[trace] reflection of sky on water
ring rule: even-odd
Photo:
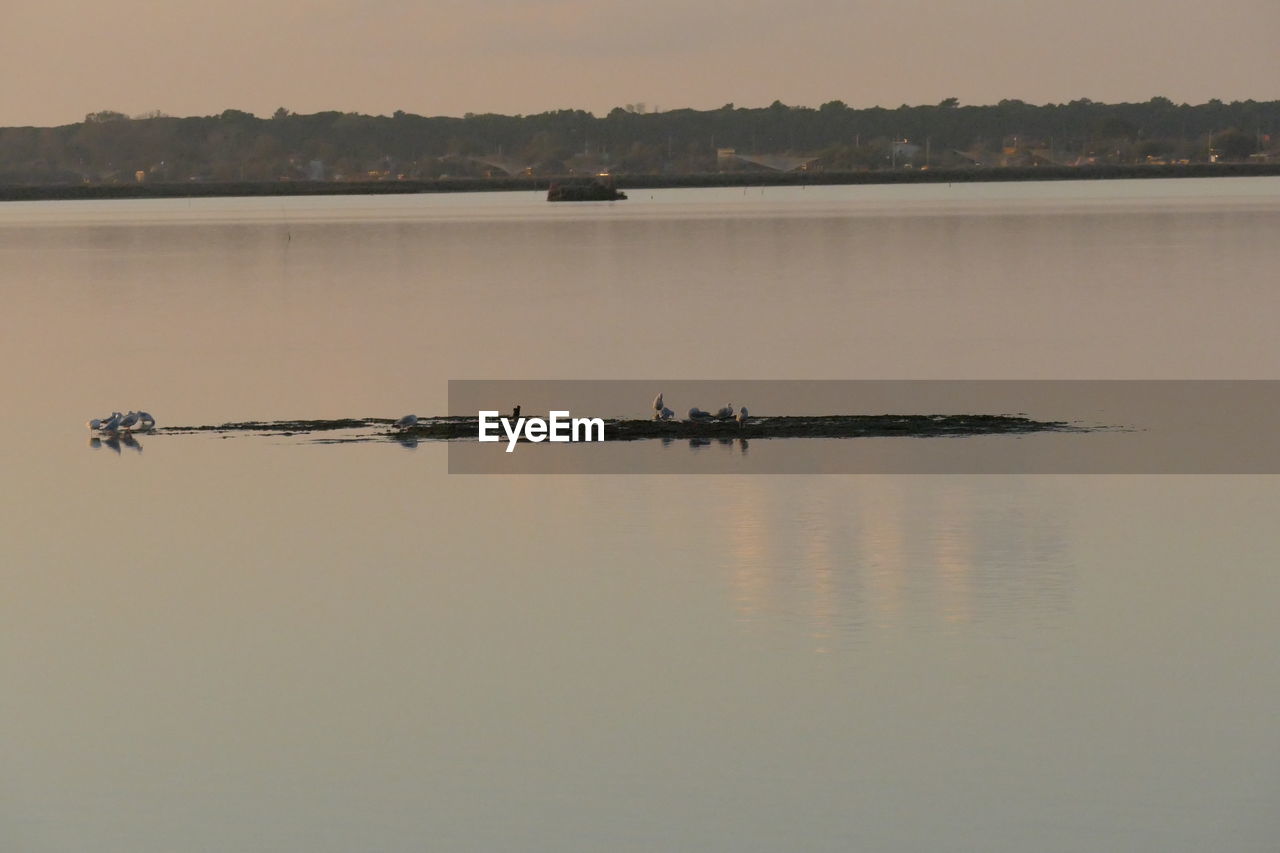
[[[1259,271],[1278,267],[1274,182],[1178,181],[1179,193],[1222,194],[1209,211],[1164,203],[1011,209],[1001,202],[939,218],[933,204],[902,209],[903,190],[834,190],[819,216],[786,191],[796,214],[774,223],[766,206],[736,219],[714,205],[668,219],[706,194],[667,190],[623,221],[486,196],[496,215],[454,215],[465,199],[306,199],[286,244],[278,199],[4,206],[0,367],[13,416],[0,421],[6,488],[0,491],[0,674],[10,689],[0,716],[0,838],[24,853],[157,853],[174,850],[573,851],[966,850],[1073,853],[1085,838],[1101,849],[1264,851],[1274,848],[1277,780],[1277,481],[1260,477],[450,477],[444,446],[325,445],[284,438],[146,437],[146,452],[84,451],[84,417],[117,401],[144,401],[165,423],[442,412],[446,379],[459,376],[1274,377],[1277,291]],[[781,457],[820,472],[835,447],[754,441],[751,448],[642,443],[622,451],[659,468],[743,471]],[[1232,186],[1266,190],[1268,201],[1233,206]],[[1078,189],[1120,199],[1135,186],[1117,181]],[[962,447],[1006,458],[1010,445],[982,439]],[[893,453],[897,444],[839,444],[848,453]],[[912,455],[962,446],[910,444]]]
[[[770,478],[736,478],[714,505],[714,533],[725,539],[725,575],[736,612],[744,623],[781,620],[803,624],[819,644],[841,644],[866,631],[893,631],[924,624],[937,631],[948,623],[981,624],[1000,632],[1027,621],[1053,622],[1069,603],[1072,568],[1064,548],[1069,523],[1050,490],[1031,489],[1038,499],[1021,503],[1018,478],[991,479],[950,477]]]

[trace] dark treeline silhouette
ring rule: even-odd
[[[937,105],[855,109],[837,100],[812,109],[775,103],[767,107],[647,112],[642,104],[615,109],[603,118],[575,109],[524,116],[423,117],[398,111],[391,117],[334,112],[299,115],[280,108],[270,119],[231,109],[216,116],[179,118],[153,113],[132,117],[111,110],[90,114],[83,122],[57,127],[0,128],[0,184],[9,186],[125,183],[414,180],[611,173],[622,175],[686,175],[749,170],[798,168],[844,172],[893,169],[1273,162],[1280,158],[1280,101],[1182,104],[1159,96],[1143,103],[1102,104],[1084,99],[1064,104],[1034,105],[1011,99],[989,106],[962,106],[952,97]]]

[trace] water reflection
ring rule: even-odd
[[[1271,849],[1265,790],[1274,790],[1274,643],[1276,484],[1263,478],[769,477],[451,477],[430,441],[410,459],[375,447],[298,448],[264,442],[172,441],[121,484],[110,466],[69,451],[75,439],[9,418],[7,439],[31,443],[7,469],[10,524],[1,546],[0,675],[6,684],[3,806],[4,849],[148,853],[177,849],[316,851],[442,849],[844,849],[854,837],[873,850],[1070,848],[1071,838],[1130,839],[1138,849]],[[672,219],[532,221],[523,208],[453,219],[454,199],[299,200],[335,222],[304,222],[283,263],[280,230],[229,227],[214,201],[177,224],[0,228],[5,259],[0,368],[12,409],[75,425],[101,393],[102,374],[73,368],[98,361],[103,326],[128,343],[118,399],[150,400],[187,424],[341,411],[398,412],[415,388],[440,412],[448,376],[581,374],[583,352],[603,352],[593,377],[696,374],[820,378],[978,376],[1272,376],[1280,295],[1258,272],[1280,264],[1276,206],[1208,215],[1180,210],[1052,216],[1012,239],[999,197],[979,216],[833,214],[776,227],[761,210],[726,218],[705,207]],[[179,201],[6,206],[5,217],[164,218]],[[693,342],[723,313],[730,293],[738,348],[653,347],[653,333]],[[121,485],[131,494],[161,494],[144,526],[95,509]],[[678,448],[671,468],[728,457],[718,450]],[[385,225],[411,202],[431,214],[402,232]],[[1168,235],[1188,248],[1136,256],[1130,247]],[[279,201],[228,200],[260,225]],[[388,359],[385,341],[416,340],[414,358]],[[795,280],[799,301],[781,302],[777,282]]]
[[[742,455],[746,455],[749,450],[749,442],[746,438],[737,439],[725,437],[715,439],[705,438],[691,438],[687,440],[688,445],[691,450],[696,452],[705,447],[709,447],[714,443],[723,449],[731,451],[736,446]],[[663,448],[669,448],[676,440],[670,437],[664,437],[659,440]]]
[[[727,591],[740,620],[747,624],[787,621],[802,625],[817,651],[826,651],[869,630],[988,628],[1002,632],[1027,620],[1041,625],[1058,620],[1070,605],[1074,573],[1064,544],[1070,532],[1055,490],[1025,486],[1009,491],[981,478],[841,478],[839,487],[797,479],[784,502],[775,477],[740,479],[716,504],[725,543]]]
[[[735,439],[731,437],[722,437],[716,439],[716,443],[724,450],[732,452],[736,446],[741,455],[747,454],[749,447],[748,440],[744,438]]]
[[[143,452],[143,446],[131,432],[109,434],[104,438],[96,436],[89,437],[88,444],[91,449],[97,450],[103,447],[113,451],[117,454],[121,454],[123,448],[131,449],[139,453]]]

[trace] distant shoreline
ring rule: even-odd
[[[1280,176],[1280,164],[1214,164],[1061,167],[1057,166],[844,172],[739,172],[679,175],[619,175],[614,178],[619,189],[851,185],[1039,181]],[[546,191],[552,182],[588,179],[572,177],[510,177],[506,178],[457,178],[363,182],[286,181],[270,182],[215,182],[0,186],[0,201],[33,201],[162,198],[252,197],[403,194],[502,191]]]

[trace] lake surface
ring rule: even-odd
[[[0,428],[0,679],[0,848],[21,853],[456,851],[1273,851],[1280,832],[1280,625],[1273,614],[1280,590],[1280,479],[1273,476],[586,476],[450,476],[443,444],[319,444],[298,436],[154,435],[117,449],[90,446],[83,421],[116,409],[148,408],[164,427],[256,420],[444,414],[448,379],[1279,379],[1280,178],[1215,180],[638,191],[622,204],[550,205],[534,194],[25,203],[0,204],[0,380],[9,400]]]

